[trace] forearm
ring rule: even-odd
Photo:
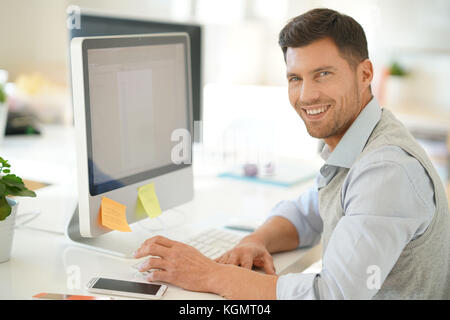
[[[210,276],[210,292],[218,294],[228,299],[247,300],[272,300],[276,299],[276,288],[278,276],[274,275],[268,275],[233,265],[227,264],[217,264],[215,272]]]
[[[295,226],[287,219],[279,216],[275,216],[271,218],[258,228],[256,231],[247,237],[263,243],[269,252],[273,253],[282,251],[286,251],[294,249],[299,246],[299,236]]]

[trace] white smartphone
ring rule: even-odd
[[[102,294],[113,295],[117,295],[131,297],[153,299],[160,299],[168,287],[165,285],[149,283],[131,281],[114,279],[99,277],[94,277],[87,285],[87,289],[89,292]]]

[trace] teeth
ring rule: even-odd
[[[323,107],[315,109],[306,110],[306,113],[309,115],[313,115],[321,113],[327,110],[328,108],[328,106],[324,106],[326,107]]]

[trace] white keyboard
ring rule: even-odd
[[[185,242],[198,250],[203,254],[209,258],[214,259],[220,256],[227,251],[231,249],[242,239],[244,235],[242,234],[221,229],[207,229],[207,230],[196,235]]]
[[[188,239],[185,243],[190,245],[198,250],[203,254],[211,259],[219,258],[222,254],[231,249],[243,238],[245,234],[241,234],[236,232],[229,231],[221,229],[215,229],[211,228],[204,231]],[[131,266],[133,269],[138,270],[139,266],[144,262],[140,261],[139,262]],[[154,269],[140,273],[145,276],[152,272]]]

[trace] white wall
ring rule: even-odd
[[[0,0],[1,4],[0,8],[0,28],[1,32],[0,51],[0,68],[7,69],[10,73],[10,78],[13,80],[21,73],[33,71],[40,71],[59,81],[65,82],[65,38],[67,31],[64,27],[64,15],[60,14],[65,11],[65,5],[64,1],[34,0],[25,1],[5,0]]]
[[[363,1],[343,0],[337,1],[327,0],[142,0],[1,0],[0,30],[3,30],[0,43],[0,67],[9,70],[12,81],[21,73],[39,71],[52,80],[67,84],[67,48],[66,9],[68,5],[73,5],[111,12],[172,21],[193,21],[204,25],[204,43],[205,47],[204,72],[205,83],[215,82],[258,85],[286,86],[284,61],[278,45],[278,33],[289,19],[312,8],[327,6],[352,16],[360,22],[365,29],[368,38],[370,59],[374,62],[376,75],[375,88],[382,69],[395,58],[410,68],[416,79],[413,100],[421,104],[438,105],[450,111],[450,92],[444,84],[449,83],[450,40],[450,0],[367,0]]]
[[[171,15],[171,1],[161,0],[144,1],[140,0],[121,0],[117,1],[97,0],[0,0],[0,28],[1,32],[0,51],[0,69],[7,69],[10,73],[10,79],[13,80],[21,73],[41,72],[52,80],[61,83],[67,84],[67,69],[68,31],[66,27],[66,8],[70,5],[102,10],[114,13],[131,14],[152,18],[164,19]]]

